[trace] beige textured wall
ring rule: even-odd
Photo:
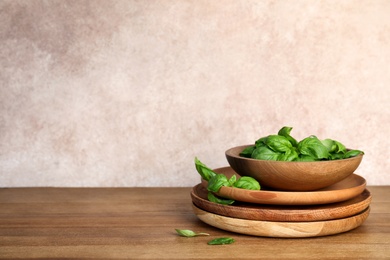
[[[331,138],[341,141],[349,147],[363,150],[367,153],[357,173],[365,177],[370,185],[389,184],[389,140],[390,118],[389,104],[390,60],[390,1],[379,0],[339,1],[260,1],[254,0],[198,1],[163,0],[155,1],[43,1],[1,0],[0,5],[0,186],[193,186],[200,181],[193,164],[195,155],[210,167],[227,166],[224,151],[232,146],[249,143],[262,136],[277,132],[283,125],[294,126],[292,134],[299,139],[314,134],[321,138]]]

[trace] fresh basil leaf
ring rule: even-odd
[[[209,190],[208,195],[208,200],[212,202],[214,202],[220,204],[229,205],[234,203],[235,201],[230,199],[226,199],[220,198],[215,195],[211,192]]]
[[[346,150],[345,146],[341,143],[335,140],[329,139],[323,139],[325,140],[321,140],[321,143],[327,148],[329,153],[345,153],[346,151]]]
[[[272,150],[266,146],[259,146],[253,151],[252,156],[253,159],[266,160],[273,160],[277,161],[281,153],[276,152]]]
[[[329,153],[327,147],[315,136],[309,136],[298,143],[298,148],[299,152],[303,155],[307,155],[319,160],[322,159],[328,159],[329,157]]]
[[[234,184],[234,187],[243,189],[254,190],[260,190],[261,187],[260,186],[259,182],[255,179],[251,177],[247,176],[243,176],[237,180]]]
[[[297,141],[297,140],[290,135],[290,131],[294,128],[285,126],[283,127],[278,131],[278,135],[286,137],[293,146],[296,147],[298,142]]]
[[[281,161],[296,161],[298,158],[298,154],[294,146],[293,148],[292,146],[291,150],[289,150],[285,153],[281,155],[280,155],[278,159]]]
[[[271,149],[276,152],[285,152],[291,150],[292,146],[292,145],[288,139],[286,137],[278,135],[270,135],[266,140],[266,145]]]
[[[229,185],[227,186],[232,187],[233,186],[237,179],[237,176],[236,175],[232,175],[230,179],[228,181]]]
[[[299,142],[291,136],[292,127],[284,126],[279,130],[277,135],[270,135],[262,137],[255,141],[255,145],[243,150],[241,155],[244,157],[262,160],[291,161],[309,161],[330,160],[334,160],[352,157],[364,152],[363,151],[357,152],[349,152],[343,144],[335,140],[329,139],[320,140],[315,136],[310,136],[304,139]],[[286,140],[290,143],[289,145]]]
[[[325,140],[321,140],[321,142],[327,149],[329,153],[331,153],[335,151],[336,149],[337,148],[335,143],[334,140],[330,139],[323,139]]]
[[[210,191],[214,192],[218,192],[221,187],[224,186],[230,186],[229,183],[229,182],[226,176],[222,174],[216,174],[209,179],[207,189]]]
[[[179,229],[175,229],[176,231],[180,236],[188,237],[203,236],[201,235],[208,236],[210,235],[207,233],[197,233],[191,230]]]
[[[334,152],[338,153],[342,152],[340,153],[345,153],[347,150],[345,146],[341,143],[335,140],[334,140],[336,148],[334,151]]]
[[[220,237],[222,238],[217,238],[212,240],[208,242],[208,245],[218,245],[231,244],[235,242],[236,241],[232,238],[228,237]]]
[[[204,164],[196,157],[195,158],[195,166],[197,171],[201,176],[204,180],[209,181],[211,177],[215,176],[216,174],[213,170],[209,168]]]
[[[259,147],[265,145],[266,143],[266,139],[267,141],[268,136],[264,136],[266,137],[262,137],[255,141],[255,147]]]
[[[304,155],[300,154],[296,160],[296,161],[305,162],[311,162],[316,161],[316,158],[313,157],[309,155]]]
[[[330,156],[330,160],[334,160],[343,159],[345,154],[340,152],[341,153],[331,153]]]
[[[363,154],[363,152],[359,150],[350,150],[345,153],[343,159],[344,157],[344,159],[353,157],[357,156],[361,154]]]
[[[251,156],[255,148],[254,144],[253,146],[250,146],[246,147],[242,152],[241,151],[239,155],[243,157],[250,158],[251,158]]]

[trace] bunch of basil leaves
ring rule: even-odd
[[[313,161],[330,160],[345,159],[363,154],[363,152],[359,150],[347,150],[343,144],[335,140],[329,139],[320,140],[316,136],[312,135],[298,142],[297,140],[290,135],[292,127],[283,126],[279,131],[277,135],[270,135],[262,137],[255,141],[255,144],[247,147],[240,154],[240,156],[250,158],[262,160],[289,161]]]
[[[223,174],[218,174],[208,167],[203,163],[195,156],[195,166],[197,171],[201,176],[205,180],[209,182],[207,187],[208,193],[208,200],[216,203],[228,205],[234,203],[234,200],[229,199],[221,198],[214,194],[219,191],[222,186],[239,188],[251,190],[260,190],[261,187],[258,181],[251,177],[247,176],[243,176],[237,179],[236,175],[231,176],[229,179]]]

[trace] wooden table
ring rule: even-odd
[[[92,258],[165,259],[241,259],[257,258],[274,259],[390,259],[390,186],[370,186],[369,190],[373,196],[370,215],[363,225],[349,232],[325,237],[292,239],[255,237],[226,232],[212,227],[202,222],[193,214],[189,188],[0,188],[0,258]],[[177,236],[175,228],[206,232],[211,236],[189,238]],[[229,245],[206,245],[213,237],[233,237],[237,241]]]

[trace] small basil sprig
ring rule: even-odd
[[[204,236],[209,236],[209,234],[207,233],[197,233],[191,230],[181,229],[175,229],[177,233],[181,236],[187,237]]]
[[[222,186],[226,186],[229,187],[233,186],[236,181],[236,176],[234,175],[228,180],[226,176],[222,174],[217,174],[210,178],[210,179],[208,183],[207,190],[209,191],[208,193],[208,197],[209,201],[214,202],[220,204],[229,205],[234,203],[234,200],[220,198],[213,194],[213,192],[218,192]]]
[[[230,204],[234,203],[234,200],[217,197],[214,193],[219,192],[220,188],[224,186],[228,187],[232,187],[244,189],[255,190],[260,190],[260,185],[257,180],[253,178],[248,176],[244,176],[237,179],[237,175],[232,175],[229,179],[223,174],[219,174],[215,172],[209,168],[204,164],[195,156],[195,166],[198,172],[204,180],[208,181],[207,189],[208,191],[208,197],[209,201],[214,202],[220,204],[230,205]]]
[[[209,181],[210,179],[211,178],[216,175],[216,174],[213,170],[209,168],[204,164],[196,157],[195,158],[195,166],[197,171],[201,176],[204,180]]]
[[[231,244],[235,242],[236,241],[232,238],[228,237],[223,237],[219,238],[216,238],[212,240],[211,239],[208,243],[208,245],[218,245]]]

